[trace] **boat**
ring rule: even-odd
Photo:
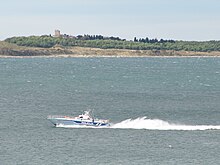
[[[50,121],[50,122],[56,126],[61,125],[82,126],[88,126],[97,127],[110,126],[109,120],[100,119],[96,119],[91,115],[90,111],[84,111],[84,113],[76,117],[69,116],[65,116],[51,115],[46,118]]]

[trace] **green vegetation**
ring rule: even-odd
[[[161,40],[154,39],[144,38],[137,39],[135,36],[134,41],[127,41],[118,37],[104,37],[100,35],[83,35],[85,36],[80,35],[76,37],[54,37],[46,35],[42,36],[19,37],[13,37],[5,40],[6,42],[15,44],[21,46],[32,47],[51,48],[57,45],[68,47],[76,46],[81,47],[99,48],[104,49],[119,49],[142,50],[165,50],[184,51],[207,52],[216,51],[220,51],[220,41],[205,41],[201,42],[195,41],[180,41],[168,40],[160,39]]]
[[[62,48],[57,47],[55,48],[41,48],[31,47],[19,46],[15,44],[10,43],[2,41],[0,41],[0,56],[5,56],[3,55],[10,56],[42,56],[62,54],[70,54],[74,53],[70,50],[69,50]]]

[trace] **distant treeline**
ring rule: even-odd
[[[144,38],[139,38],[138,40],[135,36],[134,38],[134,42],[150,43],[165,43],[166,42],[175,43],[175,41],[173,40],[168,40],[162,39],[158,40],[157,38],[153,39],[149,39],[148,37]]]
[[[109,37],[105,37],[101,35],[90,35],[86,34],[88,35],[79,35],[75,37],[75,39],[84,40],[112,40],[121,41],[125,41],[125,39],[122,39],[118,37],[112,37],[114,36]]]
[[[128,41],[124,39],[117,37],[104,37],[101,35],[79,35],[76,37],[54,37],[50,35],[46,35],[42,36],[38,36],[20,37],[15,37],[9,38],[4,41],[16,44],[20,46],[35,47],[51,48],[57,45],[68,47],[69,46],[74,46],[87,47],[107,49],[119,49],[142,50],[169,50],[182,51],[180,50],[187,51],[198,51],[202,52],[215,51],[220,51],[220,41],[179,41],[160,39],[161,40],[156,39],[142,38],[138,39],[135,37],[133,41]]]

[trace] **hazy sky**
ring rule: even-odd
[[[1,7],[0,12],[0,40],[14,36],[25,36],[34,35],[53,34],[55,29],[59,29],[63,33],[75,35],[82,34],[100,34],[106,36],[117,36],[128,39],[133,39],[134,36],[138,37],[143,37],[185,40],[220,40],[220,0],[0,0]]]

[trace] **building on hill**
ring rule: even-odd
[[[67,38],[75,38],[77,37],[70,35],[66,34],[62,34],[61,35],[60,30],[55,30],[55,33],[53,37]]]
[[[60,30],[55,30],[55,33],[54,37],[61,37]]]

